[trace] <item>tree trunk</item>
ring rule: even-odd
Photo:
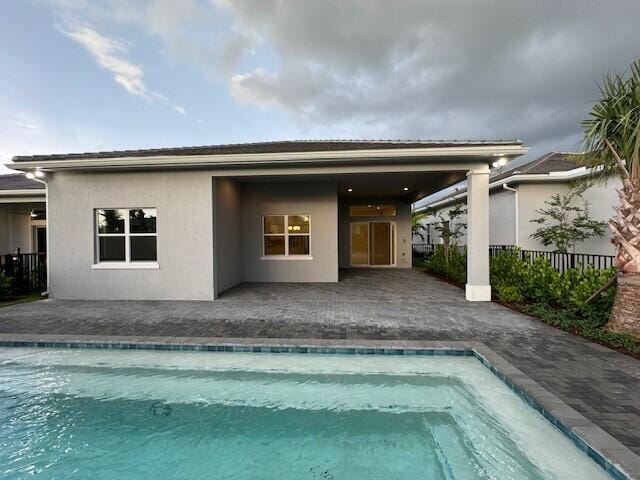
[[[626,333],[640,339],[640,274],[626,273],[619,273],[617,280],[618,285],[613,307],[607,327],[610,330],[622,333]]]
[[[619,192],[620,203],[615,216],[610,223],[613,234],[613,242],[616,246],[616,265],[619,271],[618,278],[618,287],[610,319],[606,327],[614,331],[631,334],[640,339],[640,180],[624,179],[622,188]]]

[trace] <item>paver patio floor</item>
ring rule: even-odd
[[[341,282],[337,284],[243,284],[223,294],[214,302],[166,301],[97,301],[49,300],[0,308],[0,334],[118,335],[123,336],[286,338],[415,340],[472,340],[485,344],[636,453],[640,455],[640,361],[545,325],[536,320],[493,303],[471,303],[464,301],[464,291],[418,271],[382,270],[348,270],[341,272]]]

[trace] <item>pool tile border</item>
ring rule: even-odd
[[[110,337],[38,335],[14,335],[0,334],[0,347],[64,348],[218,352],[319,354],[360,355],[382,355],[455,356],[474,357],[494,374],[526,403],[536,410],[616,480],[627,480],[640,479],[640,458],[621,443],[515,367],[510,363],[480,342],[345,340],[275,339],[179,337]]]

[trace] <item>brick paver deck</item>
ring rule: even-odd
[[[482,342],[632,450],[640,455],[640,361],[545,325],[536,320],[492,303],[467,303],[461,290],[418,271],[391,270],[349,270],[342,272],[340,284],[243,284],[227,292],[214,302],[152,301],[73,301],[51,300],[0,308],[0,333],[23,334],[100,335],[183,337],[226,337],[411,340],[470,340]]]

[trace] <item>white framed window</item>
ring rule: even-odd
[[[156,225],[157,213],[155,208],[114,208],[110,209],[95,209],[96,238],[96,264],[107,267],[112,266],[125,266],[129,265],[143,267],[157,267],[157,229]]]
[[[310,215],[302,214],[297,214],[293,215],[265,215],[262,217],[263,239],[263,258],[310,258],[311,252],[310,248],[311,240],[311,220]]]

